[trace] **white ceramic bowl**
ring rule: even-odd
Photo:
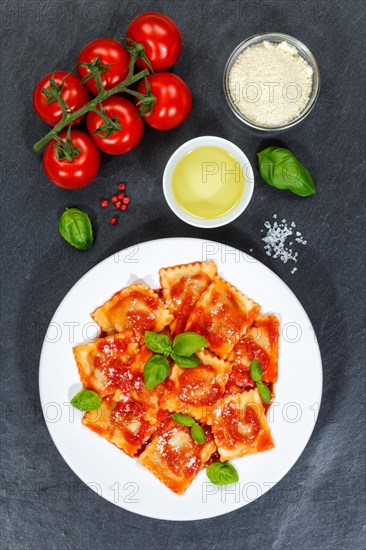
[[[163,189],[165,198],[170,208],[178,217],[187,223],[194,226],[204,228],[213,228],[225,225],[236,219],[247,207],[251,199],[254,188],[254,174],[250,163],[248,159],[241,149],[231,142],[225,139],[214,136],[201,136],[188,141],[178,148],[170,158],[165,168],[163,176]],[[172,175],[177,164],[184,155],[197,148],[203,146],[211,146],[220,147],[236,158],[242,167],[244,179],[244,190],[242,195],[238,202],[230,211],[223,215],[218,217],[208,219],[200,218],[189,213],[179,205],[174,196],[172,190]]]

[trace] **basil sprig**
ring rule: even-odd
[[[262,399],[265,403],[270,403],[271,399],[271,393],[269,387],[262,381],[258,381],[257,383],[256,381],[257,388]]]
[[[151,390],[156,386],[164,381],[168,377],[169,373],[169,363],[166,357],[157,354],[149,358],[144,367],[144,379],[146,387]]]
[[[148,389],[152,389],[157,385],[164,381],[169,375],[169,364],[166,358],[170,356],[174,363],[183,368],[194,368],[200,364],[200,360],[195,352],[207,345],[207,341],[201,336],[193,332],[188,332],[178,335],[172,343],[168,336],[150,331],[146,331],[144,337],[146,346],[156,354],[147,361],[144,367],[144,377],[145,383]]]
[[[194,332],[185,332],[176,336],[173,343],[173,349],[174,353],[178,356],[182,356],[187,357],[192,355],[199,350],[204,347],[208,345],[207,341],[200,335]]]
[[[285,148],[273,146],[265,149],[257,154],[259,162],[259,169],[261,176],[265,182],[272,186],[282,190],[290,190],[295,194],[304,197],[314,195],[316,191],[314,182],[312,177],[308,171],[296,157],[292,152]]]
[[[257,382],[261,380],[263,374],[261,366],[257,360],[253,359],[250,364],[250,375],[254,382]]]
[[[205,433],[202,427],[190,416],[185,414],[179,413],[175,413],[171,415],[171,416],[174,421],[179,424],[191,428],[191,437],[199,444],[205,444]]]
[[[77,208],[71,208],[64,211],[59,222],[59,231],[62,237],[70,244],[76,248],[82,250],[87,250],[93,245],[93,232],[91,223],[88,214]]]
[[[258,391],[262,399],[265,403],[269,403],[271,400],[271,393],[269,387],[261,380],[263,373],[261,366],[257,360],[253,359],[250,364],[250,375],[253,380],[256,384]]]
[[[144,339],[146,344],[149,349],[155,353],[163,354],[166,357],[170,355],[171,351],[171,342],[168,336],[150,331],[145,331]]]
[[[207,468],[206,472],[207,476],[212,483],[216,485],[226,485],[237,482],[239,478],[237,471],[234,466],[227,461],[223,462],[214,462]]]
[[[183,368],[193,368],[199,365],[200,361],[200,360],[196,354],[192,354],[192,355],[186,357],[184,356],[178,355],[172,351],[170,355],[175,364],[176,364]]]
[[[183,426],[190,427],[191,427],[197,422],[190,416],[185,414],[179,413],[175,413],[171,415],[171,418],[177,423]]]
[[[91,390],[84,389],[79,392],[72,398],[70,402],[73,407],[81,411],[90,411],[99,408],[102,402],[102,398],[95,392]]]

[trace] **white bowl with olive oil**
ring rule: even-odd
[[[191,225],[203,228],[214,228],[228,224],[238,217],[247,207],[251,199],[254,188],[254,177],[252,168],[248,159],[241,149],[228,140],[214,136],[201,136],[186,142],[175,151],[168,161],[163,176],[163,189],[166,200],[172,211],[181,219]]]

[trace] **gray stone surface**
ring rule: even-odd
[[[363,187],[365,183],[364,88],[365,61],[362,27],[365,23],[365,4],[360,1],[167,1],[18,1],[2,1],[2,158],[1,171],[3,235],[1,245],[3,268],[2,300],[1,479],[1,539],[4,550],[132,549],[220,549],[237,550],[243,548],[360,550],[364,547],[363,520],[364,461],[363,408],[364,349],[363,345],[364,251]],[[126,512],[104,500],[83,485],[64,462],[50,438],[41,414],[38,393],[38,361],[45,331],[55,309],[70,287],[95,264],[122,248],[149,239],[169,236],[208,237],[248,251],[281,276],[302,302],[317,331],[324,363],[324,394],[319,419],[310,442],[291,472],[271,491],[248,506],[226,516],[200,522],[173,523],[148,519]],[[147,129],[141,146],[125,157],[105,158],[98,180],[83,190],[69,192],[52,185],[41,171],[41,157],[34,154],[31,146],[45,131],[45,126],[32,111],[31,94],[36,81],[49,70],[73,68],[78,51],[88,41],[102,35],[122,37],[129,21],[139,12],[159,8],[176,20],[184,37],[184,50],[174,70],[188,82],[193,94],[193,110],[187,123],[172,132],[160,133]],[[177,146],[192,137],[208,133],[230,139],[243,148],[254,165],[257,149],[281,141],[296,153],[316,178],[317,196],[304,200],[265,186],[256,172],[257,184],[248,212],[228,227],[207,232],[187,226],[172,214],[163,200],[161,181],[164,165]],[[230,114],[221,92],[222,71],[230,51],[246,37],[260,31],[282,31],[298,37],[310,47],[319,63],[323,85],[318,105],[305,122],[280,136],[258,134],[240,125]],[[302,249],[297,273],[291,276],[289,267],[263,254],[260,228],[273,213],[296,222],[309,244]],[[58,237],[57,221],[65,206],[76,205],[89,211],[97,233],[95,246],[86,254],[73,250]],[[117,228],[108,226],[108,215],[97,203],[119,180],[127,180],[132,201],[130,209]]]

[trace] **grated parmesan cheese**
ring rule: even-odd
[[[280,222],[277,221],[277,214],[273,214],[273,224],[269,221],[264,221],[264,227],[266,232],[262,239],[264,242],[264,249],[267,255],[275,259],[279,258],[284,263],[291,261],[297,264],[298,258],[298,251],[296,251],[292,248],[293,240],[287,243],[287,239],[295,233],[295,242],[304,246],[308,243],[304,239],[300,231],[295,231],[296,225],[293,221],[288,224],[286,219],[284,219]],[[293,274],[297,271],[297,267],[295,267],[291,270],[291,274]],[[260,231],[264,234],[264,228]]]
[[[247,119],[260,126],[267,127],[275,127],[282,126],[297,118],[307,105],[311,94],[313,79],[313,69],[301,56],[295,47],[286,42],[276,43],[264,41],[247,48],[238,56],[229,73],[229,91],[234,103],[239,110]]]

